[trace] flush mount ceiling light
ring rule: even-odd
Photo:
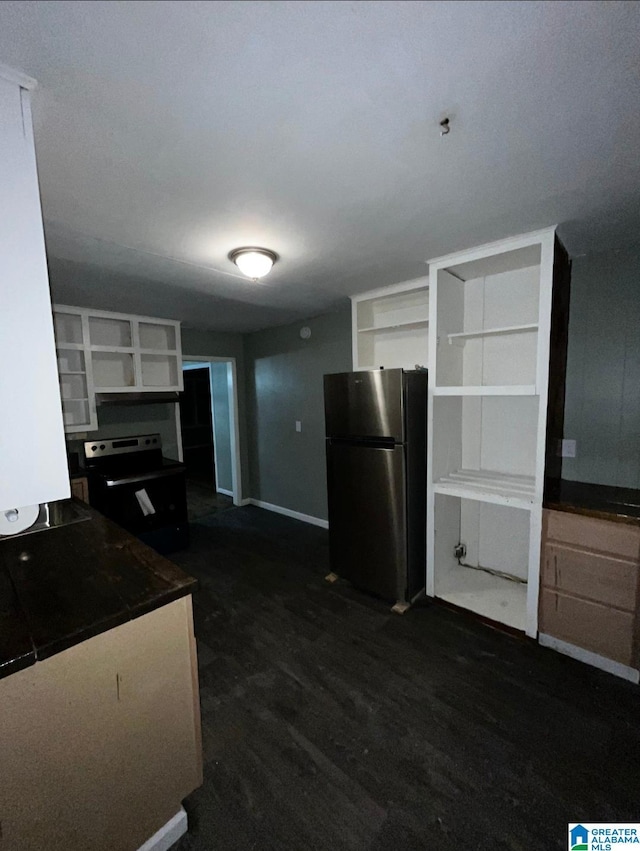
[[[278,258],[276,253],[267,249],[255,247],[243,247],[231,251],[228,256],[231,261],[235,263],[242,273],[253,280],[257,280],[267,275]]]

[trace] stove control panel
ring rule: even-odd
[[[149,434],[140,436],[109,439],[102,439],[98,441],[89,441],[84,443],[84,453],[85,459],[94,459],[104,457],[143,452],[149,450],[161,451],[162,445],[160,434]]]

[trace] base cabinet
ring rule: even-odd
[[[184,597],[0,680],[0,819],[2,830],[0,845],[4,851],[135,851],[178,813],[182,800],[202,782],[201,742],[196,660],[190,597]]]
[[[71,480],[71,490],[72,496],[86,503],[89,503],[88,481],[86,477],[81,477],[79,478],[75,478]]]
[[[638,601],[640,570],[640,527],[558,511],[544,511],[539,627],[541,633],[636,670],[639,664],[638,643]]]

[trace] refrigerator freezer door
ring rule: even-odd
[[[331,570],[357,586],[391,601],[404,600],[407,584],[407,557],[404,461],[404,448],[400,446],[380,447],[328,442],[327,449]]]
[[[397,442],[403,442],[403,372],[399,369],[356,372],[324,375],[326,431],[327,437],[391,437]]]

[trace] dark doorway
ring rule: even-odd
[[[184,390],[180,395],[180,412],[184,462],[187,468],[187,480],[206,486],[215,493],[215,472],[210,373],[208,366],[204,367],[184,370]]]

